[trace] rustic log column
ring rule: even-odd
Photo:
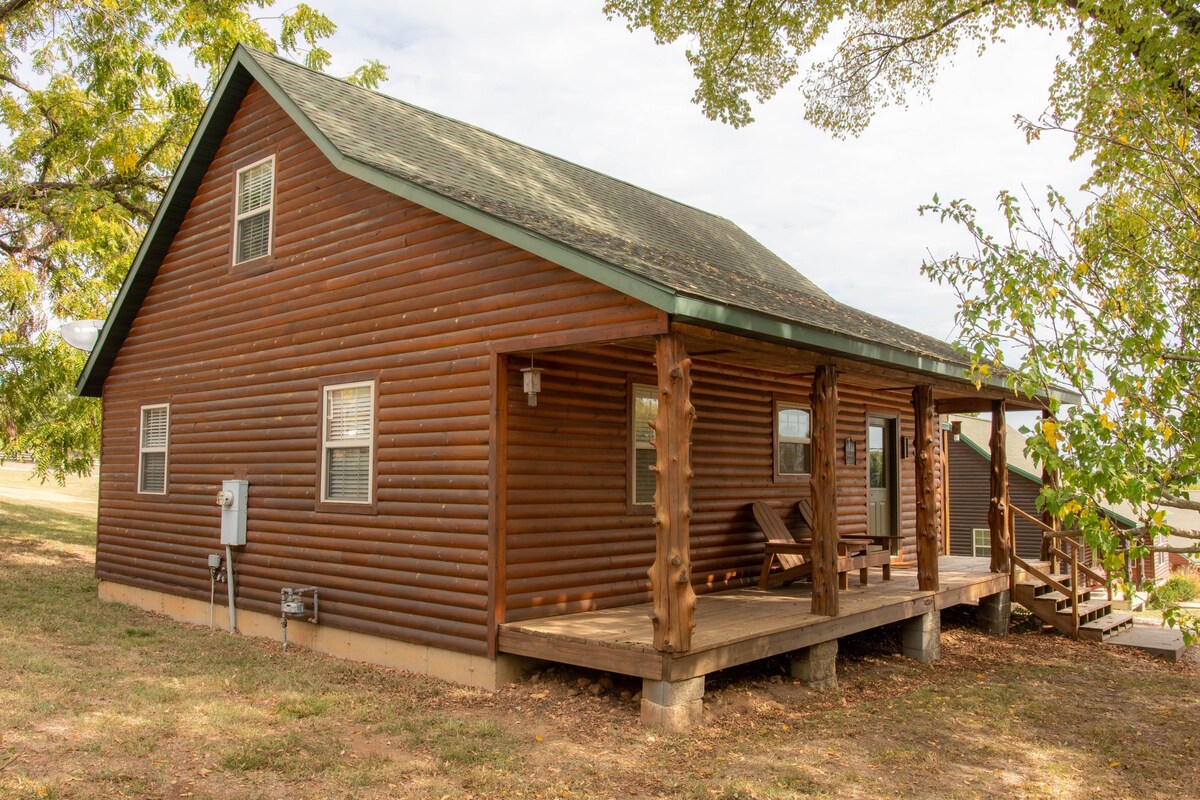
[[[1042,483],[1044,487],[1058,487],[1058,475],[1056,471],[1048,470],[1043,463],[1042,474]],[[1049,560],[1052,541],[1043,537],[1041,541],[1039,559],[1045,561]],[[1044,511],[1041,516],[1044,524],[1049,527],[1058,530],[1058,520],[1056,516],[1048,511]],[[1053,420],[1053,414],[1048,410],[1042,410],[1042,421]]]
[[[1010,558],[1008,528],[1008,474],[1005,441],[1006,437],[1005,404],[1003,400],[997,400],[992,402],[992,411],[990,445],[991,454],[990,471],[990,487],[991,493],[988,518],[990,533],[990,545],[991,553],[990,568],[992,572],[1001,573],[1009,572],[1010,567]]]
[[[916,539],[918,588],[922,591],[937,591],[939,586],[938,563],[939,549],[938,544],[941,515],[941,499],[937,490],[936,481],[935,435],[939,435],[940,428],[933,396],[933,387],[929,385],[917,385],[913,391],[913,402],[915,426]]]
[[[656,452],[655,497],[656,557],[649,571],[653,603],[652,618],[655,648],[665,653],[689,651],[694,621],[695,594],[692,587],[689,536],[691,483],[693,475],[691,463],[691,434],[696,411],[691,402],[691,360],[687,358],[681,337],[677,333],[656,336],[656,357],[659,391],[654,444]]]
[[[810,489],[813,512],[812,578],[813,590],[811,610],[813,614],[837,616],[839,612],[838,603],[837,544],[838,540],[835,453],[836,426],[838,405],[836,368],[832,365],[817,365],[810,397],[812,414],[811,451],[812,456]]]

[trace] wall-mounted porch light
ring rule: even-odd
[[[532,358],[530,366],[521,370],[523,377],[523,389],[526,394],[528,407],[537,407],[537,396],[541,389],[541,374],[544,369],[535,367],[534,368]]]
[[[856,464],[856,443],[852,436],[845,439],[844,446],[844,463],[849,466],[852,466]]]

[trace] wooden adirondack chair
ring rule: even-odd
[[[757,501],[752,504],[752,512],[757,523],[767,540],[759,585],[761,589],[790,582],[811,574],[811,542],[798,542],[774,510],[764,501]],[[783,571],[772,575],[771,570],[777,559]]]
[[[839,544],[861,544],[862,548],[852,555],[847,553],[846,557],[850,557],[850,563],[846,565],[848,569],[859,569],[860,585],[868,585],[868,568],[876,566],[881,567],[883,580],[887,581],[891,580],[891,542],[899,537],[864,534],[839,538]],[[805,498],[797,501],[797,509],[804,523],[811,529],[811,521],[814,516],[810,498]],[[847,588],[846,572],[840,570],[843,565],[839,562],[839,572],[840,588]],[[839,556],[842,557],[842,547],[839,545]]]

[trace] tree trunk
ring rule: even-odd
[[[836,368],[832,365],[817,365],[811,392],[812,429],[811,434],[812,463],[810,484],[813,513],[812,579],[813,583],[812,614],[838,616],[837,553],[837,514],[835,457],[836,449],[836,426],[838,407]]]
[[[941,499],[937,491],[936,480],[935,437],[939,431],[938,419],[933,397],[933,387],[929,385],[917,385],[913,391],[913,402],[915,421],[915,434],[916,532],[918,588],[922,591],[936,591],[939,585],[938,562],[939,527],[941,520]]]
[[[693,474],[691,463],[691,434],[696,413],[690,399],[691,385],[691,364],[678,333],[656,336],[656,356],[659,391],[654,444],[656,452],[655,493],[656,558],[649,571],[653,604],[652,618],[655,648],[665,653],[689,651],[694,622],[695,594],[691,584],[689,528],[691,514],[690,491]]]
[[[1010,558],[1008,530],[1008,474],[1006,452],[1006,435],[1005,404],[1003,400],[997,400],[992,403],[991,435],[990,442],[991,458],[990,483],[991,493],[988,516],[991,554],[990,566],[991,572],[1002,573],[1008,572],[1010,568]]]

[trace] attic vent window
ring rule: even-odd
[[[141,415],[138,475],[138,492],[144,494],[165,494],[169,424],[169,404],[141,406]]]
[[[270,255],[274,188],[274,155],[239,170],[237,174],[237,186],[235,232],[235,265]]]

